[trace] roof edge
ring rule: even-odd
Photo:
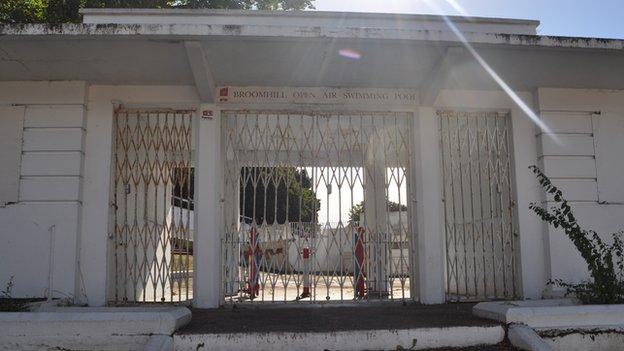
[[[0,24],[0,40],[7,40],[62,37],[79,39],[96,37],[119,38],[161,38],[177,40],[198,40],[221,37],[234,37],[290,39],[324,39],[414,41],[444,43],[450,45],[463,45],[462,41],[453,33],[445,31],[361,28],[326,29],[315,27],[283,27],[268,25],[212,25],[190,24],[23,24]],[[474,44],[515,46],[522,47],[563,48],[575,49],[624,51],[624,39],[612,39],[514,34],[500,34],[467,32],[463,34],[468,41]]]
[[[364,12],[312,11],[314,10],[298,11],[239,10],[219,9],[153,9],[131,8],[127,9],[113,8],[84,8],[79,11],[84,15],[133,15],[131,16],[141,15],[200,16],[228,16],[273,17],[306,17],[329,18],[343,18],[347,17],[355,19],[384,19],[432,21],[444,21],[444,16],[455,22],[466,23],[517,24],[539,26],[541,22],[539,20],[485,17],[473,16],[468,17],[451,15],[417,14],[382,13]]]

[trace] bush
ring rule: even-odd
[[[12,289],[14,284],[13,281],[15,277],[11,276],[4,290],[0,291],[0,312],[19,312],[27,310],[24,302],[17,299],[12,298]]]
[[[612,244],[606,244],[595,231],[582,229],[579,224],[561,190],[557,188],[545,174],[535,165],[529,168],[535,173],[538,180],[547,193],[553,196],[555,205],[548,210],[535,204],[531,204],[530,208],[544,221],[556,228],[560,227],[572,242],[587,264],[591,279],[580,283],[568,283],[559,279],[550,281],[549,284],[566,288],[566,296],[575,295],[583,304],[615,304],[624,302],[624,261],[622,232],[612,234]]]

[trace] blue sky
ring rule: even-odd
[[[546,35],[581,36],[624,39],[624,0],[478,0],[454,0],[458,4],[470,15],[476,16],[516,18],[541,20],[539,34]],[[317,10],[330,11],[379,12],[429,14],[434,13],[423,0],[315,0]],[[436,1],[439,7],[447,14],[459,14],[448,2],[453,0],[428,0]]]

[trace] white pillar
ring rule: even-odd
[[[444,238],[445,234],[442,197],[442,176],[440,160],[439,133],[438,122],[433,108],[421,107],[416,114],[412,130],[413,136],[413,151],[412,178],[415,184],[416,208],[416,239],[417,267],[417,276],[411,279],[417,279],[418,290],[420,302],[424,304],[444,303],[445,299],[444,279],[445,275],[445,263]]]
[[[223,229],[222,202],[222,178],[221,123],[221,116],[215,105],[203,104],[199,108],[195,124],[195,153],[196,157],[195,170],[194,267],[194,289],[193,306],[200,308],[215,308],[221,304],[222,296],[222,289],[221,234]]]
[[[109,234],[114,228],[110,229],[110,200],[112,168],[113,124],[114,106],[104,92],[97,88],[91,88],[88,105],[86,122],[83,189],[81,222],[80,259],[78,270],[80,280],[77,284],[76,302],[88,304],[92,306],[105,306],[107,299],[107,287],[110,293],[114,287],[114,270],[108,269],[107,262],[113,258],[108,256],[108,248],[110,243]]]
[[[517,272],[520,276],[519,282],[522,289],[521,294],[524,299],[536,299],[541,298],[542,292],[549,277],[547,271],[548,267],[546,258],[548,254],[545,245],[548,241],[544,240],[545,231],[543,223],[529,208],[528,204],[542,201],[542,189],[533,174],[527,169],[531,165],[538,164],[537,155],[537,142],[535,125],[527,115],[518,108],[512,108],[512,115],[511,119],[513,136],[513,158],[514,164],[512,168],[515,172],[515,197],[517,201],[517,218],[519,234],[514,252],[516,263]]]
[[[388,248],[389,234],[386,208],[387,202],[385,183],[386,170],[383,151],[384,147],[382,138],[375,137],[371,137],[370,144],[365,159],[365,189],[364,198],[365,226],[369,236],[366,255],[367,265],[367,279],[371,284],[369,291],[383,295],[388,293],[388,284],[389,246]]]

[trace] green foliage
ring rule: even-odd
[[[18,312],[27,310],[27,309],[24,303],[18,300],[12,298],[12,290],[14,283],[14,276],[11,276],[4,290],[0,291],[0,312]]]
[[[0,22],[5,23],[23,23],[42,22],[45,18],[45,14],[47,2],[46,0],[0,0]]]
[[[242,182],[240,190],[241,215],[253,219],[258,224],[264,223],[269,224],[277,223],[282,224],[286,222],[317,222],[320,205],[320,201],[312,189],[312,181],[305,170],[298,170],[292,167],[281,167],[277,168],[265,167],[246,167],[241,170]]]
[[[246,9],[269,10],[295,10],[312,9],[314,8],[313,4],[314,0],[179,0],[171,3],[171,6],[183,8],[202,8],[225,9]]]
[[[185,8],[198,9],[202,8],[219,9],[248,9],[271,10],[295,10],[312,9],[314,0],[0,0],[0,23],[54,23],[81,22],[81,17],[78,11],[83,8]]]
[[[555,186],[547,176],[536,166],[529,167],[536,175],[539,182],[548,195],[552,195],[556,205],[549,210],[532,203],[529,207],[544,221],[556,228],[561,228],[574,245],[586,262],[592,280],[576,284],[563,282],[562,280],[555,280],[549,283],[565,288],[568,295],[573,294],[585,304],[612,304],[624,302],[624,256],[623,252],[624,243],[620,232],[612,235],[612,244],[605,243],[598,234],[594,231],[581,228],[568,202],[564,197],[563,192]]]
[[[363,201],[355,205],[350,209],[349,216],[349,224],[354,225],[360,224],[361,217],[365,210]],[[394,212],[407,211],[407,206],[402,204],[397,203],[392,201],[388,201],[387,206],[389,212]]]
[[[79,9],[84,6],[86,0],[47,0],[47,5],[45,11],[45,18],[41,22],[55,23],[72,22],[79,22],[81,19],[79,13]]]

